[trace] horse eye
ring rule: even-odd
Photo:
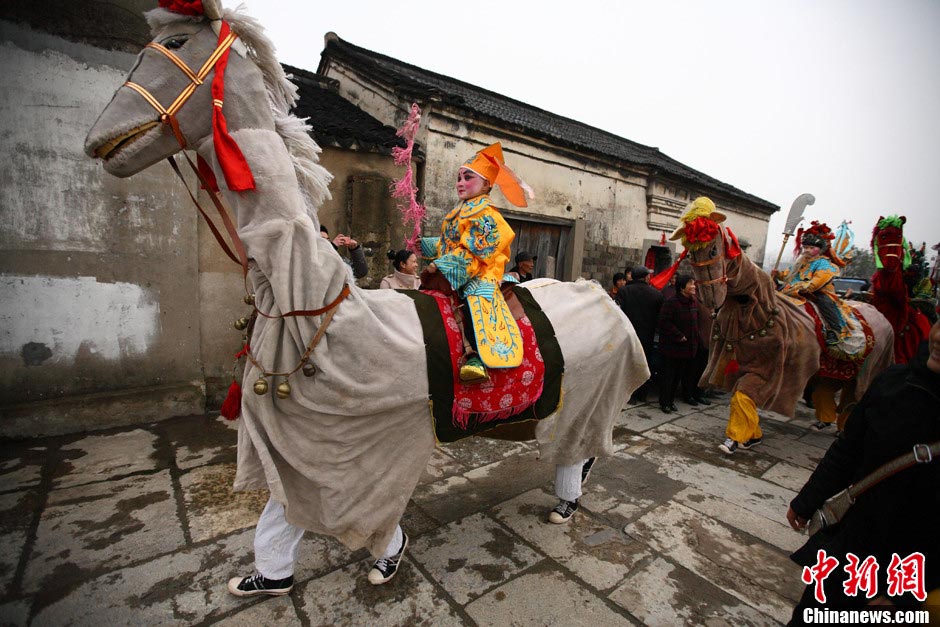
[[[709,257],[713,258],[717,256],[718,252],[717,247],[712,247],[709,253]]]
[[[186,38],[180,37],[173,37],[165,42],[163,45],[167,48],[173,50],[177,50],[183,47],[187,40]]]

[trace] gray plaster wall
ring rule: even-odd
[[[134,55],[79,43],[0,20],[0,65],[3,69],[0,93],[0,402],[0,437],[25,437],[144,422],[204,410],[204,387],[199,347],[200,327],[196,215],[170,168],[163,163],[128,179],[116,179],[83,154],[84,136],[134,63]]]

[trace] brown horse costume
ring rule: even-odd
[[[904,216],[880,217],[873,231],[871,245],[876,257],[878,268],[872,276],[872,304],[888,321],[894,330],[894,358],[897,363],[907,363],[916,353],[918,346],[929,335],[930,323],[925,315],[910,305],[908,289],[904,279],[904,272],[911,262],[908,244],[903,235],[903,225],[907,222]]]
[[[691,260],[699,297],[707,307],[717,311],[712,330],[709,362],[700,382],[702,386],[720,387],[733,393],[732,414],[727,434],[729,439],[740,444],[761,437],[756,406],[791,417],[808,381],[820,368],[821,348],[814,321],[801,306],[777,291],[771,278],[742,253],[732,232],[720,224],[725,218],[708,198],[698,198],[692,203],[671,239],[682,239]],[[821,393],[829,397],[821,404],[834,407],[833,393],[842,389],[842,409],[865,391],[873,378],[892,363],[892,333],[890,325],[872,306],[862,303],[851,304],[869,322],[874,336],[874,347],[858,367],[854,386],[822,379]]]

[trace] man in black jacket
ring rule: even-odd
[[[859,496],[840,523],[816,533],[792,557],[799,565],[812,567],[816,564],[819,549],[838,560],[838,565],[823,582],[826,604],[819,603],[814,596],[814,583],[809,584],[791,619],[791,624],[803,624],[812,608],[842,609],[867,605],[866,592],[847,597],[843,588],[846,577],[847,554],[852,553],[861,561],[872,555],[878,564],[877,579],[878,597],[907,610],[919,604],[910,592],[897,596],[889,596],[888,579],[893,553],[903,560],[916,553],[924,555],[923,584],[928,593],[940,585],[940,459],[929,463],[919,463],[883,480]],[[922,344],[918,356],[908,364],[893,366],[878,377],[849,416],[842,436],[835,440],[806,484],[790,505],[786,518],[794,529],[801,529],[826,499],[862,479],[884,464],[912,450],[916,444],[929,444],[940,440],[940,325],[939,321],[931,329],[928,341]]]
[[[664,301],[662,293],[649,284],[649,270],[643,266],[637,266],[632,271],[632,280],[618,290],[616,301],[630,320],[642,344],[649,369],[653,373],[653,367],[651,360],[654,354],[654,339],[660,311]],[[631,403],[640,402],[645,402],[650,383],[649,379],[631,397]]]

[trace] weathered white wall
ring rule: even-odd
[[[200,358],[195,214],[183,189],[165,163],[123,181],[105,173],[99,164],[82,154],[85,135],[135,60],[127,53],[109,52],[3,22],[0,26],[0,67],[4,68],[0,93],[0,331],[0,436],[38,435],[156,419],[205,410]],[[147,395],[148,402],[132,412],[114,411],[116,398]]]

